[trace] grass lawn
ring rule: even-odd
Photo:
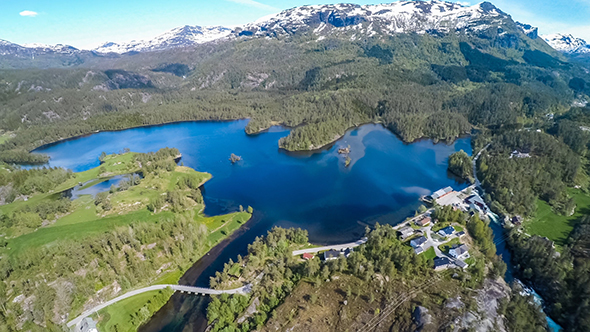
[[[94,199],[91,195],[85,195],[74,201],[72,205],[72,212],[58,219],[55,223],[9,240],[9,255],[19,254],[23,248],[47,245],[56,241],[64,239],[75,239],[108,231],[118,226],[124,226],[136,221],[151,222],[173,217],[173,212],[165,211],[154,214],[145,209],[151,198],[156,197],[170,188],[175,188],[178,178],[186,174],[196,175],[205,183],[212,175],[206,173],[200,173],[186,167],[179,167],[174,171],[159,177],[147,177],[138,185],[124,191],[114,193],[109,196],[113,206],[106,216],[97,215]],[[226,236],[234,231],[251,217],[246,213],[238,217],[234,215],[205,218],[198,216],[200,222],[205,223],[211,232],[211,243],[216,243]],[[110,172],[122,171],[127,172],[132,171],[133,152],[122,155],[108,156],[103,166]],[[27,206],[33,206],[44,200],[59,198],[59,193],[33,195],[28,201],[19,201],[0,207],[0,213],[9,214],[15,210]],[[98,167],[88,171],[76,174],[75,179],[71,179],[59,187],[67,188],[77,185],[78,181],[82,182],[99,183],[101,178],[87,179],[88,175],[98,175]],[[194,210],[198,213],[203,210],[203,205],[195,205]],[[227,225],[221,221],[227,221]]]
[[[175,270],[164,274],[159,278],[154,281],[153,284],[178,284],[178,282],[182,276],[183,272],[179,270]]]
[[[432,232],[436,232],[435,233],[444,228],[448,227],[451,224],[448,222],[438,222],[440,223],[436,223],[432,228]]]
[[[436,257],[436,253],[433,247],[431,247],[423,253],[423,256],[428,260],[432,260]]]
[[[47,245],[59,240],[74,239],[80,239],[86,236],[93,235],[106,232],[118,226],[128,225],[133,222],[139,221],[144,222],[155,222],[167,216],[172,218],[174,213],[166,211],[158,214],[153,214],[146,210],[141,210],[130,214],[110,217],[101,219],[66,225],[40,228],[37,231],[23,235],[13,239],[9,240],[8,245],[11,248],[10,255],[16,255],[26,248]]]
[[[132,317],[137,316],[140,309],[149,301],[155,301],[156,298],[161,292],[173,294],[171,290],[166,291],[152,291],[140,294],[116,303],[99,311],[99,315],[101,319],[98,325],[100,331],[136,331],[138,326],[135,326],[132,322]],[[114,327],[118,324],[117,328]]]
[[[232,233],[239,228],[246,222],[248,221],[251,216],[248,212],[238,212],[234,214],[210,217],[207,218],[203,221],[212,232],[209,236],[209,242],[216,244]],[[226,222],[222,222],[223,219]]]
[[[454,228],[456,232],[460,232],[464,231],[464,228],[460,226],[456,225],[452,227]]]
[[[455,246],[453,245],[461,244],[461,242],[459,238],[453,238],[453,239],[439,246],[439,248],[443,253],[447,254],[451,247]]]
[[[555,214],[549,204],[541,200],[537,200],[537,208],[535,217],[530,221],[525,224],[525,228],[526,232],[532,235],[537,235],[546,237],[555,242],[558,247],[565,245],[568,237],[574,227],[580,220],[582,216],[590,212],[590,196],[577,189],[571,189],[567,191],[574,199],[576,203],[576,209],[574,215],[570,216],[563,216]]]
[[[79,198],[73,201],[72,208],[73,212],[57,220],[56,223],[51,226],[52,227],[74,224],[78,223],[97,219],[96,208],[94,204],[94,198],[90,195],[84,195]]]

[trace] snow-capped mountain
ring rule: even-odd
[[[141,52],[155,51],[188,46],[205,43],[226,37],[231,34],[232,30],[228,28],[219,26],[208,27],[192,26],[185,26],[173,29],[150,40],[142,41],[134,41],[127,43],[120,44],[108,42],[92,50],[101,53],[108,53],[112,52],[116,53]]]
[[[41,44],[27,44],[21,45],[10,42],[4,40],[0,40],[0,55],[12,55],[22,57],[32,57],[36,55],[53,54],[75,54],[81,51],[71,46],[67,45],[58,44],[53,46],[49,45]]]
[[[525,35],[527,35],[529,38],[534,39],[538,38],[538,28],[530,25],[531,24],[525,24],[520,22],[516,22],[517,25]]]
[[[500,45],[511,46],[518,40],[514,35],[521,32],[534,39],[537,37],[537,29],[529,25],[513,22],[510,16],[487,1],[470,7],[451,2],[433,0],[431,1],[399,1],[387,4],[373,5],[340,4],[330,5],[319,5],[296,7],[258,20],[235,29],[218,26],[207,27],[195,26],[183,26],[169,31],[149,40],[120,43],[108,42],[92,50],[97,53],[119,53],[159,51],[175,48],[192,46],[218,40],[229,40],[242,37],[267,37],[276,38],[307,33],[319,40],[330,36],[348,38],[354,40],[378,35],[385,36],[398,33],[423,33],[439,34],[459,32],[490,37],[490,33],[500,37]],[[76,52],[88,52],[78,50],[70,46],[59,45],[53,46],[34,44],[22,46],[6,42],[0,41],[0,55],[12,52],[26,54],[45,52],[72,54]]]
[[[327,33],[352,30],[358,32],[358,36],[371,36],[377,34],[388,34],[413,32],[418,33],[448,33],[457,31],[478,32],[493,27],[500,27],[507,20],[511,21],[510,16],[504,13],[487,1],[474,6],[464,6],[456,3],[441,1],[400,1],[388,4],[372,5],[339,4],[333,5],[318,5],[298,7],[265,17],[253,23],[242,27],[238,35],[247,36],[263,36],[276,37],[303,32],[313,28],[313,33],[320,36]]]
[[[541,36],[548,44],[556,50],[568,54],[590,54],[590,45],[584,40],[580,38],[577,38],[570,34],[552,34]]]

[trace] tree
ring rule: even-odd
[[[473,168],[471,159],[462,149],[449,157],[448,170],[459,177],[471,181],[469,182],[474,182]]]
[[[315,258],[314,258],[307,260],[306,270],[306,274],[308,277],[312,277],[316,275],[320,269],[320,264],[319,259]]]

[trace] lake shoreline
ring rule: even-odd
[[[287,153],[298,154],[309,154],[320,153],[330,148],[346,135],[349,131],[357,129],[365,125],[381,125],[405,144],[410,145],[421,141],[428,140],[433,141],[434,144],[438,144],[443,143],[448,145],[452,144],[458,139],[469,137],[470,133],[461,134],[455,137],[451,140],[442,139],[442,140],[430,138],[425,136],[416,139],[412,141],[407,141],[389,128],[380,121],[369,121],[348,128],[342,133],[332,140],[317,147],[313,146],[312,149],[291,150],[281,147],[277,141],[278,149]],[[105,130],[99,130],[70,137],[63,138],[34,147],[27,152],[34,153],[38,150],[45,149],[58,144],[82,138],[88,137],[95,134],[106,132],[121,132],[126,130],[165,126],[170,125],[186,123],[219,123],[240,121],[252,119],[249,116],[243,118],[212,120],[182,120],[134,126],[119,129]],[[248,136],[256,136],[268,132],[271,128],[276,127],[284,128],[290,131],[306,124],[302,124],[294,126],[289,126],[282,123],[273,124],[258,131],[250,133],[244,127],[244,133]],[[39,164],[39,166],[47,164]]]
[[[102,151],[116,151],[126,148],[141,152],[153,151],[166,146],[174,147],[182,152],[184,165],[199,170],[207,170],[214,177],[201,188],[205,205],[204,215],[215,216],[238,210],[239,205],[255,207],[253,220],[245,223],[232,237],[212,249],[201,259],[187,267],[180,280],[180,284],[197,282],[197,286],[208,286],[210,277],[231,259],[235,261],[238,254],[245,256],[249,244],[275,226],[308,229],[310,241],[320,244],[330,244],[354,241],[364,234],[366,226],[375,222],[395,224],[414,213],[420,196],[450,185],[457,188],[465,186],[447,175],[446,161],[451,154],[461,149],[471,153],[471,138],[455,140],[453,144],[439,144],[425,139],[408,145],[381,124],[369,124],[348,130],[340,139],[352,145],[357,162],[355,167],[343,169],[334,143],[313,154],[308,151],[291,153],[277,148],[277,140],[287,135],[287,131],[273,128],[260,135],[249,135],[245,133],[248,120],[236,121],[185,121],[169,126],[161,125],[117,131],[117,133],[100,133],[35,151],[51,156],[50,166],[68,168],[81,171],[98,166],[97,156]],[[165,331],[202,330],[206,298],[175,294],[141,331],[162,331],[157,326],[165,326]],[[233,166],[227,159],[232,152],[243,156],[243,163]]]

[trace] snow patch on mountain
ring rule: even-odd
[[[520,22],[516,22],[517,26],[520,28],[523,33],[532,39],[534,39],[538,38],[538,28],[536,27],[534,27],[529,24],[525,24]]]
[[[590,54],[590,45],[584,40],[580,38],[577,38],[570,34],[553,34],[545,35],[541,36],[548,44],[556,50],[568,54]]]
[[[359,30],[360,33],[371,36],[377,33],[388,34],[413,32],[418,33],[430,33],[435,32],[446,33],[462,30],[476,32],[501,25],[509,16],[490,3],[486,2],[473,6],[465,6],[456,3],[441,1],[400,1],[388,4],[372,5],[338,4],[332,5],[315,5],[298,7],[265,17],[242,27],[238,33],[242,36],[261,36],[274,37],[293,34],[315,28],[314,33],[318,35],[335,31]]]
[[[59,44],[55,45],[48,45],[35,43],[31,44],[25,44],[21,45],[4,40],[0,40],[0,55],[32,56],[36,54],[75,54],[80,52],[80,50],[68,45]]]
[[[140,41],[132,41],[128,43],[118,44],[119,43],[108,42],[92,50],[101,53],[114,53],[143,52],[164,50],[173,48],[190,46],[209,42],[226,37],[231,34],[232,29],[219,26],[204,27],[198,26],[187,26],[189,25],[173,29],[150,40]]]

